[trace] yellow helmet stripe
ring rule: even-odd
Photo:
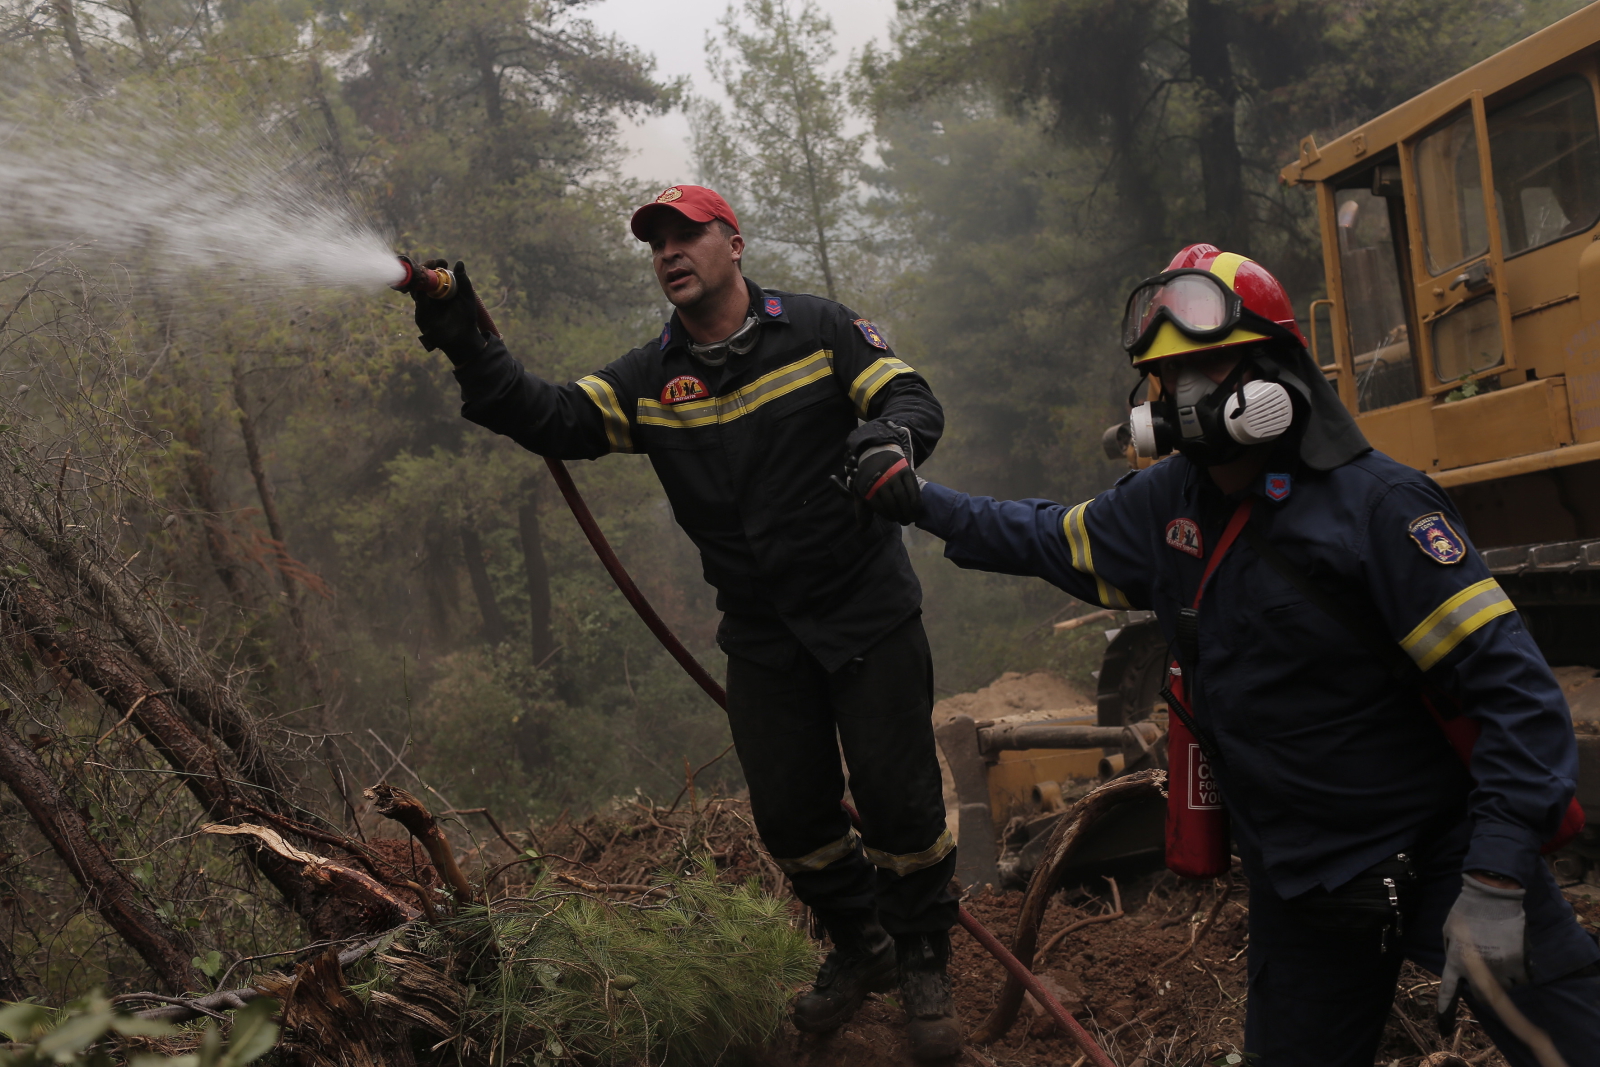
[[[1235,280],[1239,267],[1246,262],[1252,262],[1246,257],[1232,252],[1225,252],[1218,255],[1207,269],[1225,283],[1231,291],[1234,287]]]

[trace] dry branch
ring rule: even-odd
[[[362,793],[364,798],[373,802],[378,813],[400,823],[422,843],[436,869],[445,883],[450,886],[458,903],[471,904],[474,898],[470,885],[455,859],[450,845],[433,816],[418,798],[406,791],[382,782]]]
[[[221,991],[206,995],[178,1000],[176,1004],[135,1012],[139,1017],[172,1023],[187,1022],[219,1010],[234,1010],[262,995],[271,995],[266,990],[275,988],[267,979],[259,983],[265,988],[245,987]],[[337,958],[341,968],[350,966],[369,954],[400,931],[390,931],[381,936],[339,953]],[[116,998],[122,1002],[138,999],[138,994]]]
[[[164,987],[173,992],[184,990],[195,980],[189,962],[191,954],[183,936],[144,904],[138,887],[112,861],[105,849],[91,834],[83,818],[55,782],[33,749],[14,731],[8,709],[0,712],[0,778],[11,789],[107,923],[145,960]]]
[[[1040,922],[1059,875],[1090,827],[1109,810],[1125,802],[1163,793],[1166,780],[1165,772],[1152,770],[1116,778],[1097,788],[1077,802],[1058,822],[1046,847],[1046,854],[1035,870],[1019,913],[1010,950],[1024,966],[1032,967]],[[1003,1036],[1015,1020],[1024,995],[1023,984],[1010,975],[995,1006],[968,1039],[972,1044],[987,1044]]]
[[[56,669],[80,680],[116,710],[133,720],[144,738],[183,779],[185,785],[209,817],[221,823],[264,805],[286,808],[285,799],[245,786],[231,755],[205,740],[178,711],[167,694],[152,688],[120,649],[85,627],[59,628],[51,623],[67,615],[42,589],[25,581],[11,580],[0,587],[14,628],[10,635],[14,643],[30,641]],[[308,878],[302,865],[286,862],[279,852],[253,846],[249,851],[252,862],[308,923],[314,936],[332,938],[372,932],[404,921],[394,909],[392,894],[371,891],[377,881],[333,883],[324,878]],[[259,804],[249,803],[241,794],[241,786],[251,792]]]
[[[0,476],[0,512],[69,582],[80,583],[143,663],[158,677],[163,686],[176,692],[178,702],[202,728],[214,732],[234,754],[245,778],[277,797],[287,797],[292,783],[259,743],[257,719],[228,687],[220,684],[202,666],[209,658],[190,635],[156,621],[141,606],[126,577],[108,573],[76,538],[58,533],[39,511],[22,476]],[[177,653],[168,644],[180,646]]]
[[[209,834],[252,838],[265,851],[300,867],[302,881],[322,888],[317,914],[310,917],[313,932],[319,935],[332,931],[369,933],[387,929],[419,917],[422,913],[366,873],[291,845],[276,831],[270,828],[248,823],[237,825],[210,824],[201,829]],[[317,915],[328,911],[338,917],[338,922],[317,922]]]

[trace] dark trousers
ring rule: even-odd
[[[941,782],[931,721],[932,685],[931,655],[920,618],[911,618],[840,670],[830,673],[796,641],[787,668],[731,654],[727,678],[728,712],[735,745],[748,784],[756,826],[767,849],[789,874],[796,896],[830,924],[877,915],[890,934],[946,931],[956,923],[957,902],[950,888],[956,853],[948,844]],[[841,747],[849,773],[849,786],[862,822],[859,842],[841,805],[846,783],[840,763]]]
[[[1390,1010],[1403,957],[1438,975],[1444,964],[1442,925],[1460,890],[1468,827],[1462,823],[1436,846],[1417,855],[1419,881],[1402,897],[1403,931],[1397,945],[1384,952],[1379,935],[1343,936],[1316,927],[1267,885],[1252,881],[1250,899],[1249,984],[1246,1045],[1252,1067],[1371,1067]],[[1507,990],[1510,1000],[1535,1024],[1548,1033],[1571,1067],[1600,1067],[1600,951],[1593,936],[1581,929],[1545,865],[1539,864],[1540,880],[1528,887],[1525,903],[1530,984]],[[1538,1067],[1533,1053],[1469,992],[1467,998],[1475,1014],[1512,1067]]]

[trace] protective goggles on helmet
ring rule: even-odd
[[[1162,273],[1145,280],[1136,287],[1128,299],[1123,319],[1122,342],[1126,351],[1136,358],[1150,348],[1163,322],[1170,322],[1187,337],[1199,342],[1219,340],[1228,336],[1240,323],[1245,313],[1242,299],[1214,274],[1203,269],[1185,268]]]

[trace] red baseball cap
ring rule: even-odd
[[[740,227],[734,212],[723,197],[711,189],[695,185],[678,185],[667,188],[650,203],[639,207],[633,214],[630,225],[633,234],[639,241],[648,241],[651,228],[659,215],[665,212],[675,212],[696,223],[704,223],[720,219],[739,233]]]

